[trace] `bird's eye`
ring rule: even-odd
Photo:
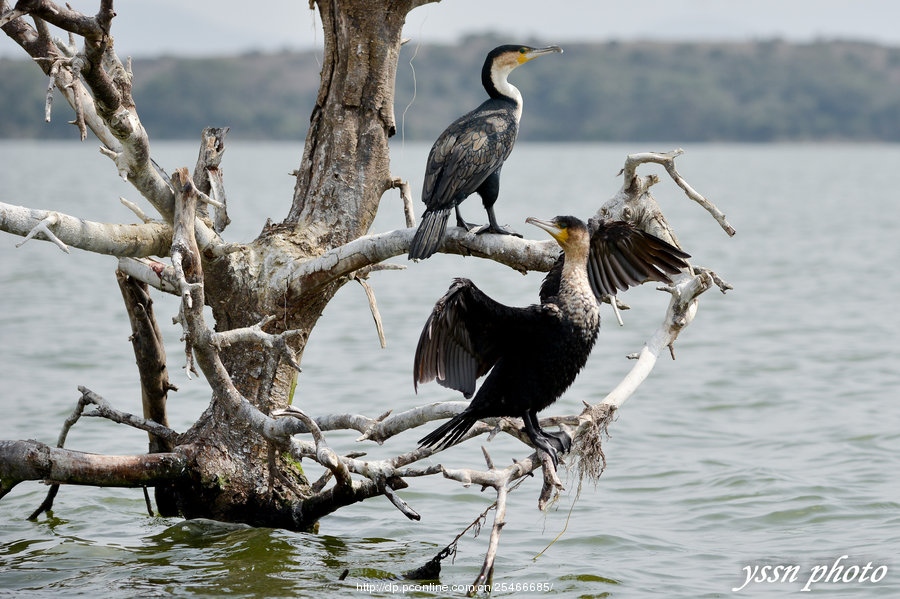
[[[519,49],[520,54],[525,54],[527,52],[527,48],[523,47]]]

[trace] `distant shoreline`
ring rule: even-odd
[[[514,73],[510,80],[522,90],[526,105],[520,132],[520,141],[637,142],[670,139],[687,142],[900,142],[900,48],[867,42],[823,41],[804,43],[764,40],[749,42],[698,43],[635,41],[566,44],[565,54]],[[303,141],[319,85],[319,59],[311,52],[252,53],[222,58],[159,58],[134,60],[134,95],[142,121],[153,139],[195,139],[205,126],[229,126],[231,139]],[[446,124],[484,99],[478,72],[486,50],[505,40],[485,35],[468,38],[463,46],[429,45],[402,49],[396,81],[395,117],[406,141],[432,141]],[[45,77],[29,59],[0,58],[0,139],[67,139],[75,137],[70,110],[57,94],[51,124],[44,123]]]

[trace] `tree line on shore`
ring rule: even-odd
[[[767,40],[725,43],[650,42],[604,42],[563,44],[565,54],[516,71],[510,79],[522,91],[526,106],[519,139],[530,141],[674,141],[900,141],[900,48],[860,42],[824,41],[801,43]],[[311,51],[212,58],[135,58],[133,94],[149,134],[156,139],[193,139],[207,126],[230,126],[230,138],[303,141],[318,90],[320,67],[316,52]],[[554,40],[512,40],[488,34],[465,38],[456,45],[416,45],[414,40],[403,47],[397,74],[395,111],[399,135],[408,141],[432,141],[450,121],[483,101],[479,70],[488,49],[504,42],[544,44]],[[46,79],[29,60],[1,59],[0,70],[0,138],[73,138],[74,134],[61,99],[51,124],[44,123]]]

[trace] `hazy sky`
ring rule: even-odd
[[[411,11],[403,34],[416,42],[453,42],[465,33],[491,31],[508,33],[511,43],[520,38],[534,38],[545,43],[615,39],[725,40],[781,37],[790,40],[808,41],[817,38],[846,38],[876,41],[900,46],[900,2],[893,0],[664,0],[616,1],[598,0],[443,0]],[[322,45],[319,23],[305,0],[258,0],[254,2],[231,0],[147,0],[139,2],[117,2],[113,30],[119,55],[154,56],[162,54],[203,55],[244,52],[250,50],[306,49]],[[0,40],[0,56],[24,56],[5,35]],[[94,14],[99,3],[95,0],[69,0],[74,8]]]

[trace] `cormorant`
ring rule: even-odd
[[[555,402],[573,381],[586,362],[594,344],[600,324],[599,303],[588,279],[588,257],[592,245],[603,259],[598,261],[603,294],[610,295],[649,279],[671,283],[669,275],[687,266],[685,252],[623,221],[601,221],[591,236],[585,223],[573,216],[558,216],[549,222],[532,218],[526,220],[550,233],[563,249],[562,256],[542,283],[540,294],[541,304],[510,308],[491,299],[467,279],[458,278],[436,304],[421,333],[414,359],[414,386],[436,379],[440,385],[462,392],[467,399],[474,395],[476,379],[490,372],[467,408],[419,441],[420,446],[452,446],[480,419],[487,417],[523,417],[527,437],[557,463],[557,451],[567,451],[571,441],[565,433],[548,433],[539,427],[536,413]]]
[[[522,64],[544,54],[563,52],[558,46],[535,48],[527,46],[501,45],[487,54],[482,70],[482,83],[490,98],[474,110],[457,119],[438,137],[428,156],[422,190],[422,199],[426,208],[410,246],[408,259],[424,259],[435,253],[442,242],[451,210],[455,209],[458,226],[473,230],[473,226],[465,222],[459,210],[459,204],[475,191],[481,196],[490,224],[474,229],[477,234],[486,232],[519,235],[497,224],[493,208],[499,192],[500,169],[512,150],[516,138],[523,105],[521,92],[506,80],[511,71]]]

